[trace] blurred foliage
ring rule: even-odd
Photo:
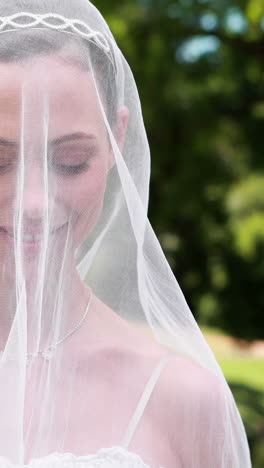
[[[250,449],[252,456],[253,468],[262,468],[264,465],[264,426],[263,422],[264,418],[264,396],[263,391],[261,391],[248,385],[241,383],[234,383],[231,381],[229,383],[239,409],[245,423],[246,432],[247,432]]]
[[[151,221],[190,305],[200,323],[218,326],[238,337],[250,340],[264,337],[264,294],[263,290],[264,270],[263,254],[264,250],[264,159],[263,154],[264,98],[263,88],[264,82],[263,58],[264,46],[264,0],[151,0],[95,0],[95,4],[102,12],[109,24],[134,73],[143,105],[143,113],[152,152],[152,170],[150,212]]]

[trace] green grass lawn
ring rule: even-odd
[[[220,358],[219,363],[227,380],[233,383],[242,383],[254,388],[264,393],[264,359],[252,358],[234,358],[230,356],[230,358]]]
[[[220,365],[227,380],[236,383],[242,383],[253,387],[264,392],[264,357],[256,357],[251,355],[250,347],[246,348],[246,347],[241,348],[238,341],[235,340],[231,337],[224,335],[221,330],[205,327],[201,329],[213,351]]]
[[[227,380],[230,386],[241,414],[251,446],[252,463],[254,468],[264,468],[264,441],[263,436],[264,432],[264,359],[261,357],[252,357],[249,349],[240,348],[238,342],[231,337],[227,337],[218,330],[205,328],[203,332],[208,342],[213,350]]]

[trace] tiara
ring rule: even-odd
[[[0,17],[0,33],[12,30],[22,30],[36,28],[46,28],[54,30],[66,32],[78,35],[94,44],[102,50],[107,55],[116,71],[115,61],[109,44],[105,36],[99,31],[94,30],[88,26],[85,22],[77,19],[70,19],[58,14],[49,13],[47,14],[35,14],[27,12],[19,12],[10,16]]]

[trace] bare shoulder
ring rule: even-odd
[[[125,320],[114,312],[97,298],[94,298],[94,308],[87,331],[84,331],[83,342],[85,351],[87,351],[87,343],[89,343],[90,351],[97,354],[110,361],[120,369],[124,368],[129,369],[130,373],[136,372],[138,382],[141,373],[144,382],[161,360],[170,353],[170,357],[164,363],[161,375],[157,387],[158,393],[163,393],[165,398],[168,396],[168,392],[173,395],[181,393],[184,395],[192,393],[207,393],[218,387],[220,381],[215,375],[196,363],[185,357],[174,354],[155,340],[151,334],[146,332],[146,327],[141,323],[132,322]]]
[[[172,356],[171,358],[164,367],[164,369],[161,381],[161,389],[164,393],[169,392],[172,394],[182,395],[182,398],[187,397],[191,395],[195,396],[208,397],[209,394],[213,394],[221,388],[223,384],[222,380],[212,372],[199,364],[186,357],[176,356],[178,355]]]
[[[192,466],[192,456],[196,457],[197,466],[209,467],[214,466],[222,466],[220,462],[223,450],[228,446],[230,417],[234,402],[230,392],[223,378],[217,376],[203,367],[187,358],[175,356],[166,363],[148,409],[150,417],[154,418],[156,424],[163,428],[166,433],[169,446],[169,452],[172,460],[176,453],[188,466]],[[233,466],[228,464],[224,466]]]
[[[220,449],[226,443],[220,438],[226,434],[224,425],[226,420],[224,416],[226,399],[228,392],[224,379],[220,378],[190,359],[173,353],[158,343],[142,329],[141,325],[127,322],[109,309],[99,304],[101,308],[97,307],[92,330],[96,338],[93,350],[88,357],[95,368],[96,376],[96,382],[101,382],[104,390],[107,384],[107,396],[118,400],[123,427],[128,423],[153,375],[152,386],[152,391],[146,404],[131,446],[136,451],[142,447],[142,456],[149,453],[148,446],[153,456],[153,467],[157,459],[162,461],[158,466],[176,466],[175,459],[179,460],[178,466],[188,466],[192,466],[193,456],[200,460],[195,466],[212,467],[217,466],[216,459],[221,457]],[[88,356],[85,351],[85,364]],[[187,464],[181,465],[181,459]]]
[[[165,364],[154,394],[153,395],[153,407],[157,409],[157,417],[162,420],[166,427],[174,426],[175,420],[185,424],[196,419],[205,424],[213,419],[220,417],[224,409],[226,397],[232,399],[231,394],[224,379],[216,375],[212,372],[187,358],[174,355]],[[164,405],[158,405],[158,400],[166,403],[164,410]]]
[[[92,325],[93,337],[96,337],[95,350],[97,355],[101,357],[103,366],[106,362],[120,374],[128,372],[132,379],[136,376],[135,382],[142,388],[157,366],[162,362],[163,358],[169,355],[168,359],[165,359],[155,391],[156,396],[173,402],[176,397],[188,398],[191,395],[198,397],[206,397],[211,394],[215,394],[220,386],[219,379],[211,372],[187,358],[172,353],[164,346],[158,343],[150,334],[146,333],[143,324],[130,322],[125,320],[119,316],[100,301],[97,298],[95,304],[96,311]],[[84,342],[87,343],[87,336]]]

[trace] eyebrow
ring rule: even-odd
[[[83,132],[75,132],[77,133],[68,134],[51,140],[49,143],[51,146],[55,146],[66,142],[80,140],[96,140],[96,136],[92,134],[87,134]],[[19,145],[15,142],[7,140],[3,138],[0,138],[0,145],[7,147],[18,147]]]
[[[87,134],[83,132],[77,132],[75,133],[74,133],[62,136],[54,139],[50,141],[50,144],[53,146],[61,144],[66,142],[80,140],[96,140],[96,136],[92,134]]]

